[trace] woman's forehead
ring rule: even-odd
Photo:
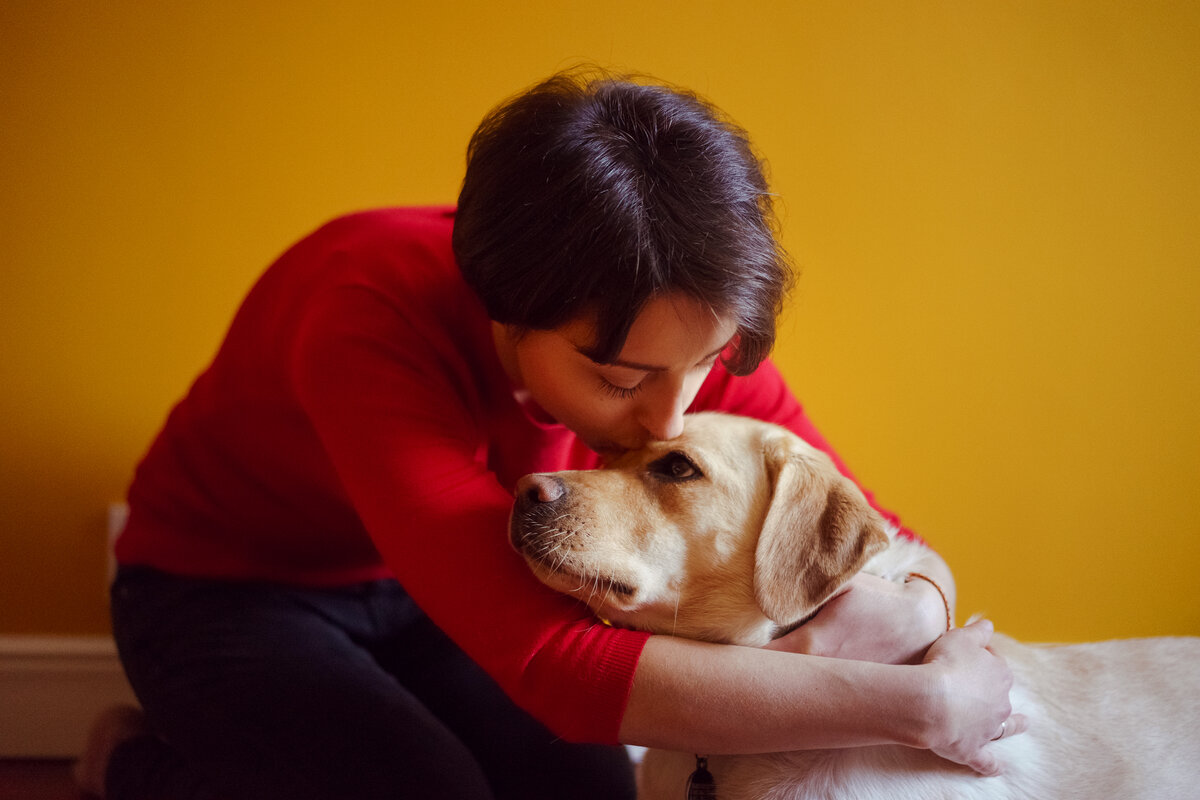
[[[689,366],[717,355],[730,343],[737,330],[737,322],[731,317],[718,314],[706,305],[686,295],[667,295],[651,299],[637,316],[617,357],[602,363],[646,371],[666,371],[684,364]],[[591,316],[566,323],[556,331],[585,356],[594,350],[597,327]]]

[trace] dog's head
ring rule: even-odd
[[[683,436],[627,454],[603,470],[545,473],[527,476],[519,481],[509,537],[539,579],[552,588],[582,599],[601,617],[616,625],[713,641],[760,645],[810,615],[887,543],[883,520],[870,506],[854,484],[839,474],[828,457],[783,428],[748,419],[717,414],[689,415]]]

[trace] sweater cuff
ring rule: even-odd
[[[526,675],[530,712],[566,741],[606,744],[618,744],[620,726],[630,695],[637,664],[650,633],[611,628],[591,619],[548,642],[529,665]],[[570,665],[570,677],[564,677],[564,664]]]

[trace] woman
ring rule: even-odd
[[[829,451],[767,358],[791,272],[774,236],[766,181],[743,132],[686,92],[572,72],[553,77],[490,113],[472,139],[458,209],[385,209],[336,219],[283,254],[249,293],[215,359],[174,410],[138,470],[129,494],[130,520],[116,548],[121,568],[113,589],[114,629],[124,666],[146,713],[116,712],[102,721],[81,771],[87,788],[112,798],[157,797],[336,798],[631,798],[631,770],[618,741],[702,752],[745,752],[897,742],[927,748],[988,774],[997,768],[985,744],[1024,725],[1009,718],[1007,668],[986,650],[987,624],[942,635],[954,596],[949,569],[898,588],[863,579],[779,648],[898,662],[929,650],[923,664],[896,666],[691,642],[598,626],[584,607],[537,584],[505,541],[512,486],[526,472],[599,466],[610,455],[680,434],[684,410],[718,409],[776,421]]]

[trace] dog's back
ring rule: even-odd
[[[924,751],[895,745],[834,750],[707,758],[721,800],[1034,800],[1113,798],[1157,800],[1185,800],[1200,796],[1200,746],[1195,738],[1200,726],[1200,639],[1187,637],[1122,640],[1063,646],[1027,645],[997,634],[992,647],[1007,659],[1014,672],[1013,706],[1031,719],[1028,732],[992,744],[1005,767],[1000,777],[984,778]],[[643,764],[640,797],[646,800],[679,800],[696,760],[690,754],[648,751]]]

